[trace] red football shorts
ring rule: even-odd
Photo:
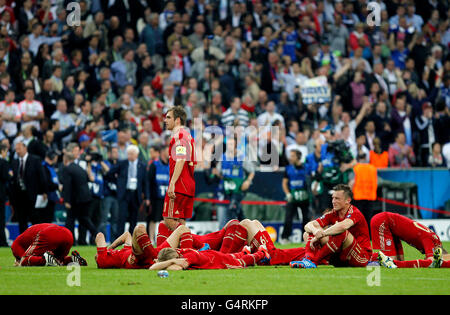
[[[388,223],[387,214],[381,213],[376,215],[372,218],[370,223],[371,227],[372,246],[373,250],[379,250],[387,256],[396,257],[404,254],[402,244],[400,238],[394,235],[391,230]]]
[[[191,218],[193,213],[194,197],[189,196],[177,193],[175,199],[170,199],[166,193],[164,202],[163,217],[166,218],[170,218],[187,219]]]
[[[355,237],[352,243],[349,247],[342,250],[343,251],[339,254],[339,258],[343,266],[360,267],[365,267],[368,263],[371,257],[371,253],[361,248]]]
[[[41,256],[47,251],[53,252],[54,256],[59,259],[63,259],[66,255],[67,256],[73,244],[73,236],[70,230],[64,227],[53,225],[38,232],[33,242],[24,254],[25,257],[30,256]]]

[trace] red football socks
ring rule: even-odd
[[[25,256],[21,263],[21,266],[45,266],[46,262],[44,257],[42,256],[27,256],[26,258]]]
[[[235,224],[228,228],[227,229],[224,236],[220,250],[220,252],[225,253],[233,253],[238,252],[242,249],[246,242],[248,233],[246,228],[239,224]]]
[[[396,264],[398,268],[425,268],[430,266],[432,262],[432,260],[422,260],[418,259],[416,260],[406,261],[402,261],[394,260],[395,266]]]
[[[189,232],[185,233],[183,233],[180,238],[180,243],[179,247],[182,248],[193,248],[193,238],[191,233]]]
[[[347,232],[346,232],[336,235],[329,236],[329,240],[326,244],[322,246],[322,248],[317,251],[315,256],[314,259],[314,263],[318,263],[323,260],[328,260],[328,258],[337,252],[339,252],[345,239],[347,235]]]

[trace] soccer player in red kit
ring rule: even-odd
[[[82,266],[87,266],[86,260],[80,256],[77,251],[72,251],[71,256],[67,256],[73,244],[73,236],[70,230],[64,227],[49,223],[43,223],[30,226],[28,229],[18,236],[11,246],[12,252],[16,260],[14,265],[23,266],[51,266],[66,265],[72,262],[75,262]]]
[[[317,264],[325,260],[336,266],[343,266],[362,267],[366,266],[371,257],[372,251],[368,226],[363,214],[356,207],[351,204],[352,198],[352,191],[348,185],[340,184],[333,188],[332,201],[333,209],[317,219],[305,225],[305,231],[311,235],[306,244],[305,250],[306,250],[305,258],[301,261],[292,262],[290,267],[305,268],[316,268]]]
[[[443,249],[441,241],[437,234],[428,228],[417,222],[399,214],[390,212],[383,212],[374,216],[371,220],[371,230],[373,251],[380,251],[372,255],[372,260],[379,259],[381,264],[386,266],[396,268],[390,263],[393,262],[396,267],[403,268],[426,267],[438,267],[433,264],[435,253],[435,249],[441,248],[444,255],[444,260],[443,267],[447,266],[448,262],[444,262],[450,259],[450,255]],[[404,241],[425,255],[425,259],[421,260],[404,261],[404,255],[401,241]]]
[[[281,249],[275,247],[272,240],[270,236],[262,224],[258,220],[254,220],[244,219],[239,223],[246,228],[247,232],[247,243],[250,247],[250,252],[255,253],[261,245],[262,246],[266,247],[271,258],[270,260],[264,260],[259,262],[258,264],[265,265],[288,265],[292,261],[300,260],[304,258],[305,252],[305,248],[301,247],[297,248]]]
[[[192,249],[180,249],[166,248],[160,251],[158,255],[158,262],[151,266],[149,270],[161,270],[202,269],[236,269],[243,268],[255,265],[263,259],[270,259],[270,256],[266,248],[261,245],[257,252],[253,254],[247,254],[242,252],[238,253],[227,254],[212,250],[199,251]]]
[[[172,136],[169,146],[169,159],[170,177],[168,189],[165,198],[163,212],[164,224],[173,232],[180,224],[184,225],[187,219],[192,218],[195,190],[194,169],[196,164],[195,153],[195,142],[188,131],[184,126],[186,122],[186,113],[182,106],[176,106],[169,109],[166,114],[164,121],[168,130],[172,131]]]
[[[160,250],[164,248],[192,248],[193,244],[193,240],[189,228],[183,225],[179,226],[161,245],[156,248],[153,247],[144,225],[140,224],[134,229],[133,234],[126,232],[118,238],[107,248],[106,243],[103,233],[98,233],[96,237],[97,252],[96,261],[99,268],[113,268],[136,269],[149,268],[154,262]],[[125,244],[122,249],[115,249],[123,244]]]

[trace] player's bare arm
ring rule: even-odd
[[[315,236],[318,233],[323,231],[323,229],[320,225],[316,220],[312,221],[311,221],[305,225],[305,232],[312,234]]]
[[[172,179],[169,185],[167,193],[170,199],[175,199],[175,185],[179,177],[180,176],[184,166],[184,163],[187,161],[184,159],[177,159]]]
[[[170,266],[174,263],[175,258],[165,261],[159,262],[159,261],[152,265],[149,269],[150,270],[164,270]]]
[[[169,260],[155,263],[150,268],[150,270],[177,270],[186,269],[189,265],[186,259],[182,258],[174,258]],[[172,269],[167,269],[169,268],[174,268]],[[175,267],[170,267],[173,266]]]
[[[110,249],[114,249],[123,244],[131,245],[132,239],[132,238],[131,234],[127,231],[126,231],[113,242],[108,248]]]
[[[323,231],[323,236],[327,236],[336,235],[340,234],[346,231],[351,228],[354,224],[353,220],[349,219],[346,219],[342,221],[335,224]]]

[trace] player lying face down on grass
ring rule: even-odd
[[[193,244],[192,236],[188,227],[181,225],[159,246],[155,248],[152,245],[144,225],[140,224],[134,230],[132,235],[126,232],[117,238],[108,248],[103,233],[98,233],[96,237],[97,252],[96,259],[98,268],[106,269],[113,268],[136,269],[148,269],[153,263],[161,249],[166,248],[192,248]],[[120,249],[115,249],[123,244],[125,246]]]
[[[171,270],[194,269],[235,269],[244,268],[256,265],[260,260],[270,260],[270,256],[265,246],[260,246],[256,252],[252,254],[250,254],[243,252],[227,254],[212,250],[199,251],[192,249],[181,249],[165,248],[160,251],[158,255],[158,259],[156,263],[150,267],[150,270]]]
[[[44,223],[31,226],[16,238],[11,247],[12,252],[15,258],[15,266],[57,266],[66,265],[73,262],[77,263],[81,266],[87,266],[86,260],[76,251],[72,251],[71,256],[67,256],[73,244],[73,236],[70,230],[64,227],[48,223]]]
[[[341,184],[334,187],[332,197],[332,201],[333,209],[323,215],[319,218],[306,224],[305,230],[308,234],[305,257],[302,261],[292,262],[291,267],[308,268],[315,268],[317,264],[323,261],[329,261],[332,265],[341,267],[345,266],[358,267],[365,267],[370,260],[372,252],[368,227],[367,223],[363,215],[356,207],[351,204],[352,198],[352,192],[349,186]]]
[[[237,220],[230,220],[222,229],[214,232],[203,235],[192,234],[193,240],[193,249],[199,249],[203,247],[206,242],[209,246],[210,249],[226,253],[240,252],[247,242],[247,229]],[[172,233],[172,231],[167,227],[164,222],[161,222],[158,227],[157,244],[158,248]]]
[[[195,188],[194,171],[196,163],[195,152],[195,142],[188,131],[184,126],[186,122],[186,113],[182,106],[176,106],[169,109],[164,120],[167,130],[173,131],[169,146],[169,167],[170,171],[169,178],[169,186],[164,200],[163,217],[165,225],[172,231],[176,229],[179,224],[185,225],[186,220],[192,217],[195,192]]]
[[[279,249],[275,247],[269,235],[262,224],[257,220],[244,219],[240,222],[237,220],[230,220],[221,230],[203,235],[198,235],[192,234],[193,240],[193,249],[198,249],[202,248],[208,243],[209,249],[219,251],[223,253],[236,253],[242,251],[246,244],[250,245],[250,250],[247,252],[256,252],[259,246],[265,244],[272,258],[268,263],[271,265],[288,265],[290,261],[302,259],[305,251],[303,247],[286,249]],[[172,233],[162,221],[158,228],[157,244],[159,248]]]
[[[450,255],[443,248],[440,238],[436,233],[423,225],[413,220],[399,214],[390,212],[383,212],[374,216],[371,220],[371,228],[372,244],[374,252],[372,255],[372,260],[378,259],[381,265],[390,268],[397,268],[440,267],[450,267]],[[425,259],[421,259],[409,261],[404,261],[404,254],[401,241],[404,241],[425,255]]]

